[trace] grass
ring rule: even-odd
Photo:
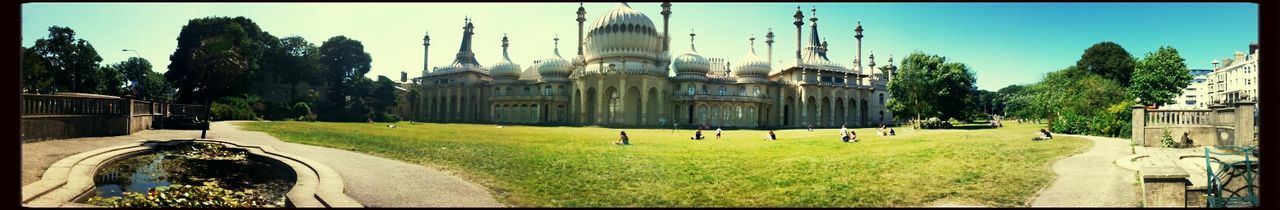
[[[615,146],[619,129],[588,127],[544,127],[465,124],[399,123],[400,128],[388,128],[382,123],[249,122],[241,125],[250,130],[264,131],[285,141],[343,149],[430,166],[457,173],[494,191],[500,201],[516,206],[580,207],[637,206],[712,206],[869,207],[924,206],[941,199],[983,206],[1027,206],[1034,194],[1052,181],[1051,161],[1083,151],[1089,144],[1087,140],[1063,137],[1048,141],[1030,141],[1042,125],[1010,124],[998,129],[913,131],[909,128],[896,128],[897,136],[873,136],[874,128],[854,129],[863,141],[856,143],[841,143],[837,129],[777,130],[779,141],[764,141],[765,130],[725,130],[725,139],[715,140],[713,131],[704,133],[709,140],[691,141],[692,130],[646,129],[625,129],[631,138],[631,146]]]

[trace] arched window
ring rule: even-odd
[[[695,87],[691,85],[687,89],[687,94],[691,96],[694,95],[695,95]]]
[[[702,88],[701,93],[705,94],[709,92],[707,87],[704,83],[704,85],[702,85]]]
[[[718,95],[722,96],[726,95],[726,88],[723,86],[722,86],[719,88]]]
[[[885,102],[884,95],[885,94],[881,93],[880,92],[879,97],[880,104],[884,104]]]
[[[505,95],[511,95],[511,91],[512,91],[511,87],[506,87],[506,91],[502,94]]]
[[[761,88],[757,86],[758,87],[753,87],[754,91],[754,96],[761,96]]]
[[[545,86],[544,88],[543,95],[548,96],[552,95],[552,87],[550,86]]]
[[[564,85],[560,85],[557,90],[556,93],[566,93],[565,88],[565,86]],[[562,94],[558,94],[556,95],[560,95]],[[563,94],[566,95],[568,94]]]
[[[747,94],[746,87],[744,86],[739,86],[738,91],[738,95],[741,96],[746,96]]]
[[[531,87],[526,87],[528,86],[524,87],[524,94],[522,95],[531,95],[530,88]]]

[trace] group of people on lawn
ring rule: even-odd
[[[841,134],[841,141],[847,143],[852,143],[858,141],[856,132],[850,130],[844,125],[842,125],[840,130]],[[877,134],[884,136],[896,136],[896,132],[895,130],[884,125],[881,125],[877,130]],[[702,140],[706,139],[702,131],[711,127],[704,124],[696,130],[694,136],[690,137],[690,140]],[[629,138],[625,132],[620,130],[619,139],[615,144],[620,145],[629,145]],[[777,140],[777,136],[773,130],[769,130],[763,140]],[[715,131],[715,139],[722,139],[723,130],[721,128],[717,127]],[[812,127],[809,127],[809,131],[812,132]]]

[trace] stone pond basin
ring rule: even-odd
[[[276,176],[291,180],[292,185],[284,194],[286,207],[364,207],[344,193],[344,184],[341,176],[329,167],[307,158],[281,152],[269,146],[246,145],[224,140],[206,139],[178,139],[174,140],[144,140],[124,145],[93,150],[70,156],[52,164],[44,173],[40,180],[22,187],[22,205],[28,207],[88,207],[93,206],[85,203],[88,198],[100,193],[115,191],[108,189],[98,189],[98,187],[118,187],[96,182],[95,177],[104,169],[118,162],[132,158],[155,154],[160,148],[177,144],[198,143],[207,143],[220,144],[228,149],[243,150],[248,158],[280,169],[268,173],[283,174]]]

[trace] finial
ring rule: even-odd
[[[754,37],[754,33],[752,33],[749,38],[750,48],[752,54],[754,54],[754,41],[756,38]]]
[[[691,30],[690,37],[691,51],[692,51],[696,52],[696,48],[694,44],[694,38],[696,35],[696,34],[692,28]]]

